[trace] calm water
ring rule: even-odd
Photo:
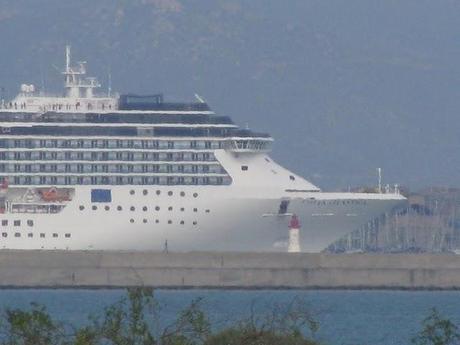
[[[295,297],[305,299],[316,313],[320,324],[318,338],[331,345],[386,344],[390,345],[410,343],[410,339],[420,328],[420,322],[429,312],[431,307],[436,307],[443,314],[460,325],[460,292],[452,291],[420,291],[416,292],[398,291],[272,291],[162,290],[158,290],[154,293],[161,304],[167,318],[173,317],[193,300],[200,297],[204,298],[202,305],[212,320],[221,324],[226,321],[241,318],[248,314],[251,305],[255,305],[259,311],[275,303],[279,304],[291,302]],[[97,315],[102,313],[104,307],[116,301],[126,293],[122,290],[0,290],[0,306],[5,307],[27,307],[31,301],[46,305],[53,316],[64,322],[79,325],[86,323],[90,314]]]

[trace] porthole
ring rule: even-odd
[[[172,224],[172,220],[168,220],[168,224]]]
[[[156,192],[157,195],[160,195],[161,193],[160,189],[159,191],[158,189]]]
[[[33,237],[33,233],[28,233],[28,237],[31,238]]]
[[[168,196],[172,196],[173,194],[173,192],[172,191],[168,191]]]
[[[198,212],[198,209],[197,208],[193,208],[193,212]]]
[[[181,197],[185,197],[185,192],[183,191],[181,191],[180,194]]]
[[[134,223],[134,219],[130,219],[130,223]]]
[[[148,190],[144,189],[143,191],[143,195],[147,195],[148,194]]]
[[[193,193],[193,197],[196,198],[198,197],[198,193]]]
[[[155,208],[156,211],[159,211],[160,209],[159,205],[158,207],[157,205]]]
[[[58,236],[58,234],[57,233],[53,233],[52,237],[53,235],[53,238],[57,238]]]
[[[79,208],[80,211],[82,211],[86,208],[82,205],[80,205]]]
[[[109,209],[111,208],[107,205],[103,208],[107,211],[111,210]]]
[[[92,208],[92,210],[97,210],[97,206],[95,205],[93,205]]]
[[[34,221],[32,220],[27,220],[27,225],[31,227],[34,225]]]
[[[119,211],[122,211],[122,206],[117,206],[117,210]]]
[[[3,232],[2,235],[2,237],[6,237],[9,235],[5,232]]]
[[[142,210],[143,210],[145,213],[148,209],[145,205]]]
[[[193,221],[193,225],[197,225],[197,221]]]
[[[143,219],[143,223],[147,223],[147,219]]]
[[[172,205],[171,207],[170,205],[168,208],[168,211],[172,211],[173,209]]]
[[[17,237],[21,237],[21,234],[17,232],[16,232],[14,236]]]
[[[135,191],[134,190],[130,190],[130,195],[134,195],[135,193]]]
[[[45,238],[45,233],[40,233],[40,238]]]
[[[131,206],[130,209],[130,211],[135,211],[135,207],[133,206]]]
[[[70,233],[66,233],[65,236],[66,238],[70,238],[71,236],[71,234]]]
[[[156,218],[155,223],[158,224],[159,222],[158,218],[157,220]]]

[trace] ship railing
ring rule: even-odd
[[[225,147],[228,151],[244,153],[242,152],[269,152],[271,149],[272,140],[267,138],[262,138],[244,139],[231,139],[226,142]]]

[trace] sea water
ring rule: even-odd
[[[154,294],[161,307],[163,320],[172,320],[193,301],[200,298],[202,308],[216,327],[231,323],[247,317],[254,312],[261,314],[272,309],[274,305],[285,305],[295,300],[304,300],[321,326],[315,337],[326,344],[343,345],[379,344],[383,345],[410,344],[410,340],[421,328],[421,321],[429,315],[431,308],[436,307],[441,314],[460,326],[460,291],[429,291],[325,290],[248,290],[156,290]],[[104,308],[126,295],[125,290],[0,290],[0,308],[28,308],[32,301],[46,306],[52,316],[66,324],[80,326],[88,323],[88,316],[103,315]]]

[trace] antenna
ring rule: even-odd
[[[70,68],[71,51],[70,53],[71,46],[70,45],[66,45],[66,72],[68,72]]]
[[[196,99],[201,103],[206,103],[206,101],[196,93],[194,94]]]
[[[108,75],[108,97],[111,97],[112,85],[112,79],[111,70],[109,66]]]
[[[378,176],[378,193],[382,194],[382,170],[381,168],[377,168]]]

